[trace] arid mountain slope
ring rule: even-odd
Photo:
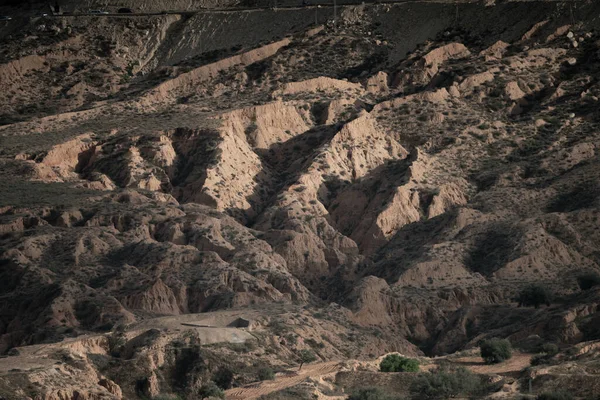
[[[518,2],[494,5],[424,3],[343,7],[337,22],[311,28],[314,9],[120,17],[101,17],[90,27],[86,16],[33,19],[25,26],[2,35],[0,77],[5,93],[0,131],[0,352],[15,355],[35,350],[24,346],[67,340],[78,347],[82,334],[91,341],[78,350],[86,362],[67,364],[60,373],[71,388],[63,394],[56,391],[60,385],[23,372],[12,377],[46,384],[19,394],[37,398],[75,398],[78,390],[91,398],[152,397],[163,391],[193,396],[210,377],[213,354],[176,349],[180,340],[190,349],[198,344],[177,330],[192,323],[196,313],[214,312],[219,323],[193,327],[220,330],[203,342],[237,344],[227,327],[246,312],[256,323],[260,362],[288,365],[300,349],[313,348],[322,360],[376,357],[386,352],[441,355],[473,347],[482,337],[503,336],[524,347],[532,336],[566,345],[598,339],[600,287],[582,292],[576,282],[581,273],[600,272],[599,80],[600,42],[595,18],[600,8],[588,2],[573,9],[555,2]],[[540,310],[517,306],[518,291],[532,283],[545,284],[555,295],[551,305]],[[77,385],[78,375],[109,378],[104,384]],[[148,359],[166,371],[155,375],[147,365]],[[231,35],[223,33],[227,26],[238,26]],[[93,352],[104,362],[86,360]]]

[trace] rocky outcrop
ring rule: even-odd
[[[465,58],[471,55],[470,51],[461,43],[450,43],[434,49],[416,59],[408,71],[400,71],[396,77],[394,86],[408,89],[415,86],[423,85],[427,85],[431,80],[439,71],[441,66],[445,63],[450,60]]]
[[[150,284],[145,290],[126,297],[121,302],[124,306],[131,310],[142,310],[159,314],[171,314],[176,315],[180,313],[176,298],[172,290],[159,279],[155,282]]]
[[[271,56],[284,47],[290,44],[291,40],[287,38],[280,41],[269,44],[232,57],[226,58],[217,62],[200,67],[160,84],[149,92],[139,100],[140,104],[144,106],[149,106],[167,101],[172,101],[176,99],[176,94],[183,95],[189,95],[193,90],[196,85],[216,77],[218,73],[237,65],[248,65],[255,63]]]
[[[428,91],[416,94],[395,98],[395,99],[379,103],[374,107],[373,112],[378,113],[385,111],[390,108],[395,108],[410,102],[415,102],[424,101],[436,104],[444,104],[451,96],[447,89],[443,88],[433,91]]]
[[[123,398],[122,391],[119,385],[109,379],[105,378],[103,378],[97,383],[104,388],[117,399],[121,399]]]
[[[510,44],[500,40],[495,43],[486,49],[480,52],[479,55],[484,57],[485,61],[491,61],[501,59],[507,50],[510,46]]]
[[[549,21],[550,20],[544,20],[535,24],[521,37],[521,41],[527,41],[529,40],[537,34],[540,29],[546,25]]]
[[[269,103],[262,106],[252,107],[234,111],[221,116],[224,125],[222,129],[228,134],[237,136],[242,139],[247,141],[253,149],[267,150],[277,143],[283,143],[292,138],[310,129],[310,117],[307,111],[291,104],[286,104],[280,101]]]
[[[495,79],[494,73],[500,71],[497,69],[493,69],[488,71],[487,71],[470,76],[464,79],[459,85],[459,89],[461,94],[465,95],[471,92],[476,88],[482,85]]]
[[[368,78],[366,82],[366,88],[367,92],[374,94],[384,94],[388,93],[389,89],[388,83],[389,79],[388,74],[382,71],[381,71],[376,74]]]
[[[362,85],[340,80],[324,77],[320,77],[301,82],[294,82],[286,84],[280,89],[273,92],[274,97],[302,93],[339,91],[344,92],[353,92],[356,94],[360,94],[363,90]]]
[[[526,95],[527,94],[520,89],[518,82],[510,82],[506,85],[505,90],[505,95],[507,99],[512,100],[514,101],[523,99]]]
[[[461,43],[452,43],[439,47],[431,51],[422,57],[423,62],[425,66],[433,68],[438,66],[449,60],[454,59],[468,57],[470,54],[469,50]]]
[[[458,185],[451,183],[441,186],[438,193],[434,195],[427,210],[428,218],[433,218],[444,213],[453,207],[467,205],[467,199],[464,193]]]

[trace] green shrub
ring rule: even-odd
[[[546,343],[542,345],[540,349],[540,353],[543,353],[551,357],[557,354],[558,354],[559,350],[558,346],[556,344],[552,343]]]
[[[544,286],[537,284],[532,284],[521,291],[518,297],[519,306],[533,306],[536,308],[543,304],[550,305],[552,298],[551,292]]]
[[[364,388],[356,391],[351,394],[348,398],[348,400],[400,400],[399,398],[385,393],[380,389],[376,388]]]
[[[224,391],[220,388],[213,382],[212,381],[200,387],[198,394],[200,397],[200,399],[204,399],[212,397],[223,398],[225,397]]]
[[[406,358],[396,354],[390,354],[384,358],[380,364],[380,370],[383,372],[419,372],[419,364],[418,360]]]
[[[558,354],[559,350],[558,346],[553,343],[544,343],[539,349],[540,354],[535,355],[531,360],[530,363],[533,366],[545,364],[549,362],[551,358]]]
[[[410,387],[410,392],[414,400],[429,399],[447,399],[459,396],[466,397],[480,394],[484,387],[480,378],[465,368],[461,367],[456,369],[441,369],[434,370],[429,373],[421,373],[413,382]]]
[[[577,279],[578,284],[581,290],[588,290],[596,286],[600,286],[600,275],[596,272],[591,272],[580,275]]]
[[[569,393],[565,391],[561,390],[554,392],[548,392],[541,394],[536,397],[536,400],[572,400],[573,396]]]
[[[536,366],[546,364],[549,362],[550,356],[549,358],[547,354],[537,354],[531,358],[530,363],[531,366]]]
[[[294,333],[290,333],[285,336],[287,340],[290,344],[295,345],[297,344],[297,337]]]
[[[275,377],[274,371],[272,369],[267,367],[268,368],[263,368],[258,371],[258,379],[261,381],[269,380],[273,380]]]
[[[234,375],[232,371],[224,367],[222,367],[217,370],[213,376],[213,380],[216,385],[220,388],[226,390],[231,388],[232,383]]]
[[[247,353],[251,352],[255,350],[257,346],[255,341],[253,340],[246,340],[245,342],[241,343],[227,343],[226,347],[227,347],[234,351],[238,353]]]
[[[481,357],[489,364],[493,364],[500,363],[511,358],[512,356],[512,348],[510,342],[505,339],[493,338],[488,340],[483,341],[480,345],[480,349]]]

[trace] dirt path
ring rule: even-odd
[[[302,382],[306,379],[310,377],[316,378],[327,374],[339,371],[341,368],[341,363],[337,361],[327,362],[304,366],[301,371],[289,371],[286,375],[278,376],[273,380],[260,382],[243,387],[226,390],[225,394],[227,400],[232,400],[255,399],[261,396],[290,387],[294,386]]]
[[[498,364],[490,364],[492,365],[485,364],[481,357],[465,357],[452,360],[452,362],[466,367],[475,373],[484,374],[503,374],[518,373],[528,366],[533,355],[529,354],[514,353],[511,359]]]
[[[275,380],[259,382],[242,387],[228,390],[225,393],[227,400],[232,400],[255,399],[261,396],[297,385],[310,377],[315,378],[342,370],[342,363],[338,361],[327,362],[304,366],[300,372],[292,370],[287,373],[277,377]],[[508,375],[522,371],[525,367],[529,366],[532,355],[528,354],[515,353],[511,359],[499,364],[488,365],[479,357],[465,357],[451,360],[453,364],[464,366],[474,372],[481,374],[493,374]]]

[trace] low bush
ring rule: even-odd
[[[546,364],[549,362],[550,357],[549,357],[545,354],[537,354],[531,358],[530,363],[531,366],[536,366]]]
[[[539,354],[538,354],[531,358],[530,365],[535,366],[549,363],[552,358],[560,351],[557,345],[553,343],[547,343],[540,346],[539,350]]]
[[[521,291],[518,297],[519,306],[532,306],[539,309],[539,306],[545,304],[549,306],[552,300],[552,295],[549,289],[542,285],[536,284],[532,284]]]
[[[512,356],[512,348],[510,343],[507,339],[491,338],[493,339],[486,340],[481,343],[480,348],[481,357],[489,364],[493,364],[500,363],[511,358]]]
[[[380,370],[383,372],[419,372],[419,362],[414,359],[406,358],[396,354],[390,354],[384,358],[380,364]]]
[[[213,380],[216,385],[220,388],[226,390],[231,388],[232,383],[234,375],[232,371],[224,367],[222,367],[217,370],[213,376]]]
[[[274,371],[270,368],[263,368],[259,370],[257,374],[260,381],[271,380],[273,380],[275,377]]]
[[[212,397],[223,398],[225,397],[224,391],[220,388],[213,382],[212,381],[200,387],[198,394],[200,397],[200,399],[204,399]]]
[[[453,369],[441,369],[434,370],[429,373],[420,374],[410,386],[410,392],[414,400],[429,399],[445,399],[454,398],[459,396],[466,397],[480,395],[484,389],[481,378],[463,367]]]
[[[558,354],[559,350],[558,346],[556,344],[552,343],[544,343],[540,348],[540,353],[546,354],[547,355],[551,357],[557,354]]]

